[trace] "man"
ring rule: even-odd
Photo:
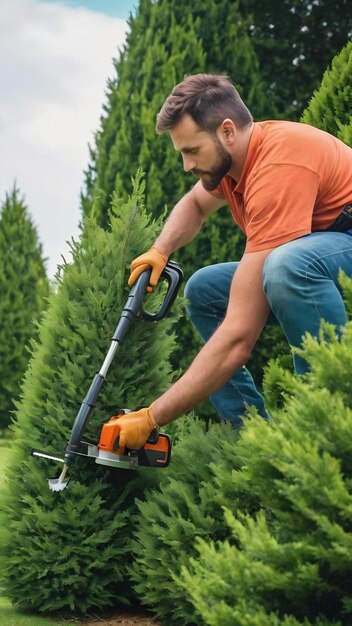
[[[339,329],[347,320],[338,282],[339,269],[352,274],[352,219],[347,205],[352,201],[352,149],[329,134],[304,124],[276,121],[254,123],[251,115],[234,87],[226,77],[209,74],[199,74],[187,78],[173,89],[158,115],[156,129],[159,134],[168,130],[175,149],[182,154],[184,170],[192,173],[200,179],[189,192],[176,204],[152,248],[132,262],[129,284],[133,284],[145,267],[152,266],[150,289],[155,286],[170,255],[193,239],[207,218],[225,204],[229,204],[234,220],[246,235],[246,248],[241,261],[202,268],[192,276],[186,287],[189,315],[206,343],[184,375],[149,407],[121,417],[120,443],[131,448],[142,447],[154,426],[164,425],[185,413],[210,396],[221,417],[238,425],[247,404],[254,404],[263,417],[267,416],[264,402],[249,373],[244,367],[269,316],[281,325],[291,346],[299,346],[305,331],[317,336],[321,318],[329,321]],[[308,368],[303,359],[294,355],[296,373],[303,373]]]

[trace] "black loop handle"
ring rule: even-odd
[[[167,292],[159,311],[153,314],[141,308],[139,312],[139,317],[146,321],[158,321],[166,316],[175,300],[183,279],[183,272],[179,264],[173,261],[169,261],[166,265],[161,275],[161,279],[167,280],[168,286]]]

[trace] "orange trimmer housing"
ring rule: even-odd
[[[138,465],[154,467],[165,467],[170,463],[171,449],[171,437],[163,433],[159,433],[155,428],[152,432],[144,447],[138,450],[130,450],[127,448],[119,446],[119,438],[120,428],[118,423],[119,417],[126,412],[121,412],[120,414],[111,418],[102,428],[100,438],[98,445],[98,449],[118,456],[136,456],[138,459]]]

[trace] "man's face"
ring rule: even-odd
[[[185,171],[191,171],[193,174],[201,179],[203,186],[207,191],[212,191],[217,188],[221,180],[227,173],[231,167],[232,163],[232,158],[228,151],[222,145],[217,137],[205,131],[200,129],[189,115],[184,115],[180,122],[169,132],[171,136],[175,149],[181,152]]]

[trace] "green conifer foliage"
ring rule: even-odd
[[[240,11],[245,19],[251,18],[249,32],[255,53],[260,62],[261,74],[267,96],[280,118],[298,120],[312,93],[320,83],[322,74],[330,61],[352,37],[352,15],[349,9],[349,0],[337,0],[333,3],[329,0],[282,0],[278,3],[274,0],[240,0]]]
[[[14,409],[14,400],[19,397],[20,383],[29,360],[28,344],[31,338],[37,335],[36,323],[45,306],[49,292],[49,286],[37,232],[18,190],[15,186],[11,193],[7,194],[0,213],[0,317],[1,321],[0,328],[0,428],[6,428],[11,423],[11,415]]]
[[[352,88],[351,84],[352,62],[352,42],[349,42],[333,60],[330,67],[325,71],[320,87],[314,94],[307,108],[302,115],[302,122],[315,126],[332,134],[352,147],[351,113],[352,107]]]
[[[240,515],[229,501],[225,517],[233,534],[232,540],[216,544],[198,541],[199,559],[193,559],[191,568],[183,569],[184,586],[206,624],[213,626],[243,626],[247,624],[273,624],[290,623],[349,625],[352,619],[352,596],[350,583],[352,575],[351,529],[352,525],[352,455],[350,442],[352,434],[351,374],[352,370],[352,322],[348,322],[340,342],[331,326],[323,324],[319,340],[306,337],[302,353],[310,365],[311,373],[304,378],[291,376],[290,392],[282,408],[278,409],[269,423],[255,416],[249,418],[237,444],[237,452],[242,461],[241,469],[232,477],[240,490],[245,483],[260,501],[261,509],[256,515]],[[282,387],[288,376],[287,372],[282,372]]]
[[[92,218],[87,222],[81,241],[73,246],[73,263],[65,266],[59,281],[57,294],[51,301],[40,328],[39,340],[32,346],[32,356],[22,389],[22,400],[18,405],[13,449],[7,487],[2,497],[1,535],[3,583],[6,594],[18,607],[42,612],[62,609],[83,612],[90,609],[112,607],[128,601],[131,594],[126,577],[127,565],[130,560],[131,519],[136,494],[142,499],[145,485],[158,479],[152,469],[143,473],[107,468],[84,458],[77,458],[71,473],[71,482],[63,492],[53,493],[48,488],[47,477],[56,477],[61,465],[31,456],[31,450],[41,450],[62,457],[75,416],[95,374],[101,367],[128,293],[126,269],[141,245],[148,245],[155,235],[156,223],[150,224],[142,205],[142,190],[137,184],[132,197],[124,204],[114,197],[110,231],[102,230]],[[135,321],[112,364],[100,394],[95,411],[85,434],[85,440],[97,442],[102,424],[120,408],[144,406],[166,387],[169,376],[168,356],[174,341],[170,330],[173,318],[170,314],[169,319],[155,323]],[[161,294],[153,294],[145,307],[160,303]]]
[[[207,542],[211,539],[223,539],[230,535],[223,513],[223,508],[231,501],[234,509],[252,513],[258,509],[257,498],[252,495],[246,484],[243,489],[234,490],[232,476],[242,465],[236,451],[236,441],[239,435],[229,425],[213,424],[207,429],[203,422],[190,419],[177,423],[177,440],[169,472],[162,475],[159,485],[148,492],[144,502],[139,502],[135,528],[133,550],[135,557],[131,575],[139,599],[155,613],[162,623],[180,626],[201,626],[205,623],[184,592],[183,585],[177,580],[184,565],[188,565],[190,557],[195,554],[195,539],[201,537]]]

